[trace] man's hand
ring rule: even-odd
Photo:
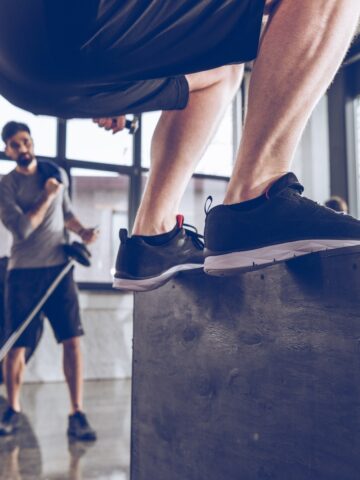
[[[54,197],[59,193],[63,186],[62,184],[58,182],[55,178],[48,178],[45,184],[45,188],[44,186],[46,192],[49,197],[53,196]]]
[[[109,131],[111,130],[113,134],[123,130],[125,128],[126,122],[126,117],[124,116],[117,116],[119,117],[105,118],[99,118],[93,119],[93,122],[98,124],[99,127],[104,128]]]
[[[65,223],[65,227],[72,232],[73,232],[80,237],[82,241],[86,244],[93,243],[97,239],[99,235],[99,231],[98,227],[91,228],[87,228],[83,226],[79,220],[74,216],[70,217]]]
[[[99,235],[99,231],[96,227],[94,228],[82,228],[78,233],[80,237],[85,244],[89,244],[95,242],[97,239]]]

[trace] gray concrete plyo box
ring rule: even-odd
[[[351,249],[345,254],[316,254],[257,271],[225,278],[209,277],[202,273],[183,274],[156,291],[135,294],[132,419],[132,480],[359,480],[360,473],[360,249]]]

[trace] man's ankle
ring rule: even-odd
[[[74,408],[70,410],[69,416],[77,415],[75,414],[79,413],[83,413],[83,409],[82,408],[78,408],[74,409]]]
[[[136,221],[132,231],[132,235],[147,236],[153,236],[158,235],[165,234],[171,231],[174,227],[176,223],[176,215],[172,215],[167,218],[162,220],[153,220],[149,217],[144,221]]]
[[[279,172],[279,173],[265,177],[257,179],[253,181],[249,181],[245,184],[240,184],[233,188],[230,187],[226,194],[224,201],[224,205],[228,205],[235,204],[243,202],[254,199],[264,194],[268,191],[272,184],[288,172]]]
[[[15,405],[9,404],[9,406],[14,412],[19,413],[21,412],[21,408],[20,405],[14,404]]]

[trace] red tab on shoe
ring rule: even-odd
[[[183,226],[184,220],[184,216],[180,214],[176,215],[176,220],[178,228],[180,228],[180,230]]]

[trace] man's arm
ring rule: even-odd
[[[0,184],[0,217],[5,226],[17,239],[22,240],[26,239],[42,222],[49,207],[62,187],[55,179],[49,179],[46,183],[45,188],[43,193],[33,207],[25,213],[16,202],[14,192],[8,185]]]
[[[29,218],[32,229],[35,230],[43,221],[47,211],[53,201],[59,192],[62,188],[62,184],[60,184],[57,180],[53,178],[49,178],[46,182],[44,187],[44,191],[40,198],[34,205],[25,215]]]
[[[96,228],[85,228],[73,213],[72,208],[71,202],[68,191],[69,181],[66,172],[61,168],[61,175],[64,187],[63,203],[62,208],[63,208],[64,222],[65,228],[74,233],[78,235],[84,243],[88,244],[94,242],[98,236],[98,232]]]
[[[96,240],[98,236],[98,232],[96,228],[85,228],[75,216],[74,216],[69,219],[65,221],[65,227],[69,230],[80,236],[83,242],[87,244],[92,243]]]

